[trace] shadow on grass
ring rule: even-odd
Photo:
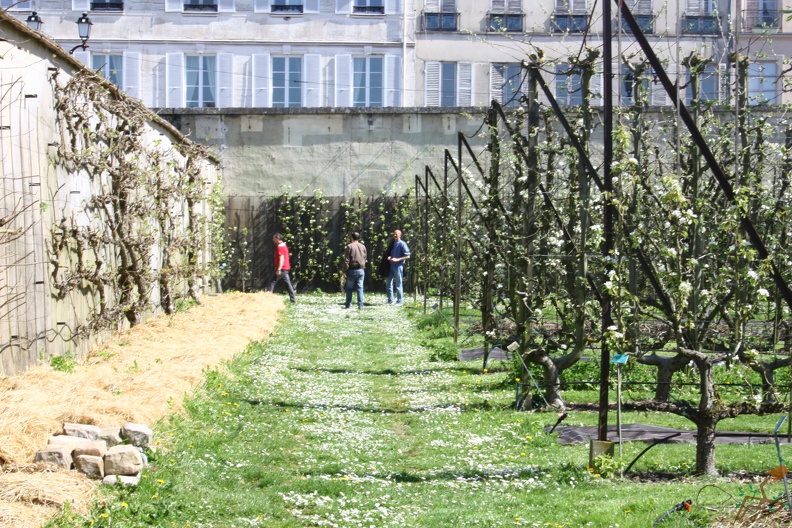
[[[436,410],[450,410],[462,412],[470,411],[491,410],[495,409],[500,410],[504,406],[485,401],[484,402],[460,404],[451,403],[412,407],[381,407],[354,405],[332,404],[310,404],[294,403],[279,401],[271,401],[252,399],[244,399],[243,401],[252,406],[269,406],[274,408],[295,409],[312,409],[325,410],[329,409],[336,410],[354,411],[375,414],[401,414],[421,412]]]

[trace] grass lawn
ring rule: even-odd
[[[213,527],[384,526],[541,526],[650,527],[665,512],[683,500],[693,499],[691,512],[673,512],[658,527],[710,526],[717,517],[733,516],[743,495],[757,493],[757,485],[729,478],[703,479],[690,476],[695,461],[695,445],[656,446],[635,465],[634,473],[677,473],[677,478],[656,482],[605,476],[587,467],[589,445],[561,446],[542,429],[556,422],[555,412],[514,412],[515,383],[511,363],[493,362],[485,373],[480,362],[431,362],[433,353],[407,313],[420,311],[419,306],[385,306],[383,296],[368,295],[366,310],[344,310],[342,295],[302,295],[297,305],[288,308],[278,329],[266,342],[254,344],[236,358],[226,375],[210,370],[204,387],[186,403],[187,413],[157,425],[155,436],[159,444],[138,488],[108,491],[86,519],[67,513],[52,522],[52,526],[142,527],[147,526]],[[778,464],[774,445],[730,446],[717,447],[718,468],[725,473],[762,473]],[[691,428],[691,422],[667,415],[625,414],[624,422]],[[721,428],[771,431],[779,416],[731,420]],[[596,412],[571,412],[564,425],[596,425]],[[630,462],[647,444],[624,444],[624,463]],[[784,489],[779,483],[765,488],[773,497]]]

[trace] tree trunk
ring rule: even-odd
[[[545,391],[545,397],[549,405],[561,409],[565,409],[565,403],[562,396],[561,391],[560,375],[561,371],[551,357],[545,354],[539,358],[537,362],[542,366],[544,375]]]
[[[718,420],[715,407],[715,398],[711,366],[706,360],[696,361],[700,376],[700,386],[701,396],[697,423],[696,472],[703,475],[716,475],[715,456],[715,432]]]

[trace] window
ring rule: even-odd
[[[216,107],[215,81],[216,77],[215,56],[201,56],[185,56],[185,86],[186,88],[185,107]]]
[[[123,11],[124,6],[123,1],[115,0],[91,0],[90,5],[90,11]]]
[[[91,63],[92,69],[96,71],[100,76],[118,86],[121,86],[123,59],[123,55],[99,54],[93,54],[91,58]]]
[[[32,3],[30,0],[26,1],[8,0],[0,0],[0,8],[4,9],[17,10],[32,10]]]
[[[298,107],[302,106],[302,59],[299,57],[272,57],[272,107]]]
[[[353,60],[353,106],[358,107],[378,107],[383,106],[383,61],[382,57],[355,57]]]
[[[561,105],[581,105],[583,101],[583,95],[581,83],[581,75],[567,65],[556,65],[556,86],[555,95],[557,102]]]
[[[777,4],[777,0],[753,0],[747,2],[745,10],[745,24],[747,28],[779,28],[780,15]]]
[[[717,66],[713,64],[708,64],[698,76],[698,97],[701,102],[712,101],[718,101],[720,98],[720,88],[718,70]],[[686,104],[690,105],[695,95],[692,90],[691,79],[690,73],[688,71],[688,87],[686,95]]]
[[[440,106],[450,107],[456,105],[456,63],[449,62],[441,63],[440,76]]]
[[[425,105],[429,107],[448,106],[470,106],[474,104],[472,95],[473,75],[472,62],[449,62],[427,61],[424,63],[425,69]]]
[[[776,103],[776,87],[777,65],[773,62],[750,63],[748,69],[748,104],[772,104]]]
[[[491,99],[495,99],[504,106],[519,106],[523,88],[524,77],[521,65],[517,63],[505,63],[503,64],[493,64],[490,75],[492,76],[492,88]]]
[[[301,14],[304,12],[303,0],[274,0],[270,8],[272,13]]]
[[[424,13],[424,27],[426,30],[441,31],[457,31],[457,23],[456,0],[427,0]]]
[[[489,30],[492,31],[518,32],[522,32],[523,24],[523,14],[508,14],[504,13],[502,14],[489,14]]]
[[[184,12],[217,12],[218,10],[217,0],[184,0]]]
[[[552,30],[555,32],[573,32],[571,33],[584,32],[587,30],[589,17],[587,0],[556,0],[552,23]]]
[[[354,0],[353,7],[353,14],[384,14],[385,12],[384,0]]]

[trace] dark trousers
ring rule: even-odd
[[[296,302],[295,292],[290,280],[289,270],[282,270],[279,276],[276,274],[272,279],[269,285],[269,291],[273,292],[276,286],[279,281],[283,281],[289,294],[291,302]]]

